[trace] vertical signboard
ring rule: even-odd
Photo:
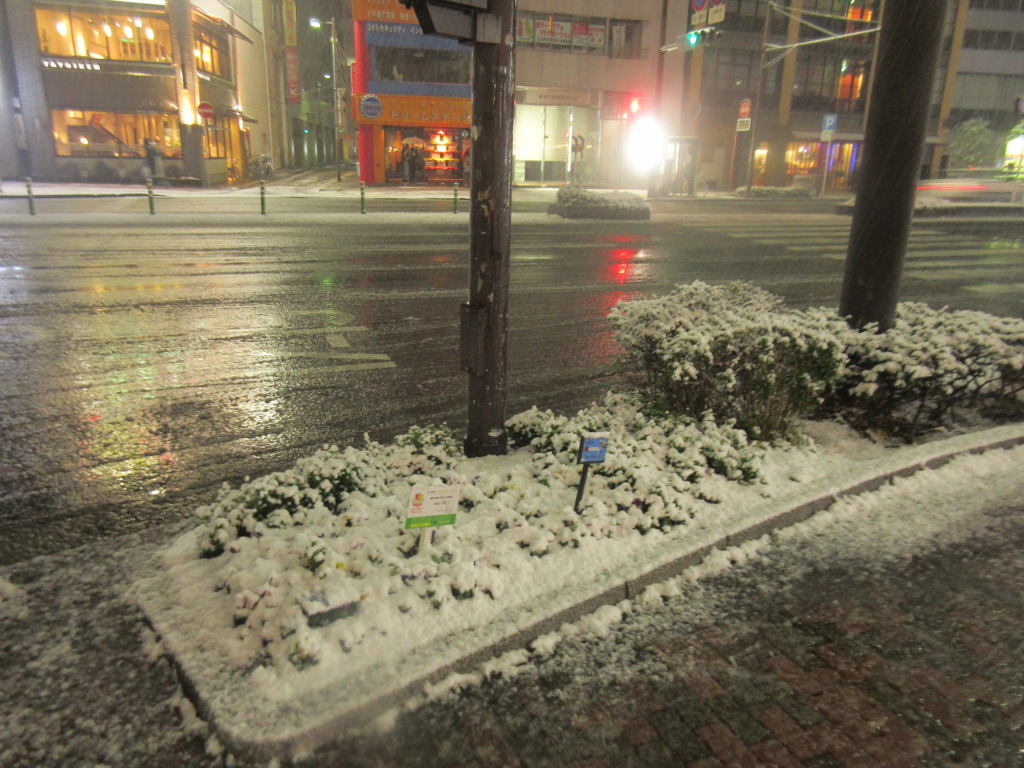
[[[710,0],[711,5],[708,11],[708,23],[711,25],[723,22],[725,18],[725,0]]]
[[[287,98],[288,104],[301,104],[301,87],[300,83],[297,32],[297,18],[295,0],[284,0],[283,8],[284,22],[285,58],[287,89],[288,94]]]
[[[691,22],[690,25],[691,28],[700,28],[706,26],[708,22],[708,4],[709,0],[691,0],[692,4]]]

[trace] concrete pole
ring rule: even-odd
[[[468,373],[468,420],[465,448],[466,456],[502,455],[508,452],[505,426],[512,170],[512,145],[514,110],[515,18],[516,0],[493,0],[490,11],[500,19],[500,44],[475,42],[473,48],[472,161],[471,179],[469,301],[462,305],[461,365]]]
[[[872,107],[866,126],[863,163],[861,167],[839,311],[855,328],[877,323],[880,330],[886,330],[894,324],[904,260],[911,223],[946,10],[947,0],[886,0],[885,18],[879,41],[878,67],[871,97]]]

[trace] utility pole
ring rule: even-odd
[[[336,164],[336,180],[341,182],[341,156],[342,142],[341,133],[342,129],[341,120],[341,102],[338,81],[338,71],[336,58],[337,40],[337,34],[335,18],[330,19],[331,29],[331,54],[332,72],[334,127],[334,149]]]
[[[876,322],[880,331],[893,327],[921,163],[947,4],[946,0],[886,0],[884,23],[879,43],[878,66],[871,93],[871,107],[865,131],[864,156],[858,176],[856,200],[839,308],[839,312],[857,329]]]
[[[505,429],[512,168],[512,145],[514,108],[515,22],[516,0],[399,0],[404,6],[414,9],[423,32],[456,39],[473,45],[469,300],[460,306],[460,367],[468,373],[468,421],[464,447],[467,457],[507,454],[507,437]]]
[[[512,171],[512,146],[514,111],[515,18],[516,0],[491,0],[490,11],[500,25],[500,43],[474,42],[473,49],[469,301],[462,305],[462,363],[468,374],[468,420],[465,448],[466,456],[502,455],[508,452],[505,427]]]

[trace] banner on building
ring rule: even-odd
[[[519,17],[517,20],[517,43],[532,44],[534,41],[534,22],[533,18],[525,18]]]
[[[284,0],[283,6],[285,50],[285,59],[287,90],[287,100],[289,104],[301,104],[301,91],[299,65],[297,31],[297,18],[295,0]]]
[[[299,60],[297,47],[289,46],[285,48],[286,59],[285,57],[287,88],[288,95],[287,100],[289,104],[301,104],[301,90],[299,70]]]
[[[589,47],[589,23],[586,21],[579,21],[577,20],[573,22],[572,31],[572,44],[574,48],[579,49]]]

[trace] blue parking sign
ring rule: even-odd
[[[827,114],[823,116],[822,131],[833,131],[837,129],[838,115],[836,114]]]

